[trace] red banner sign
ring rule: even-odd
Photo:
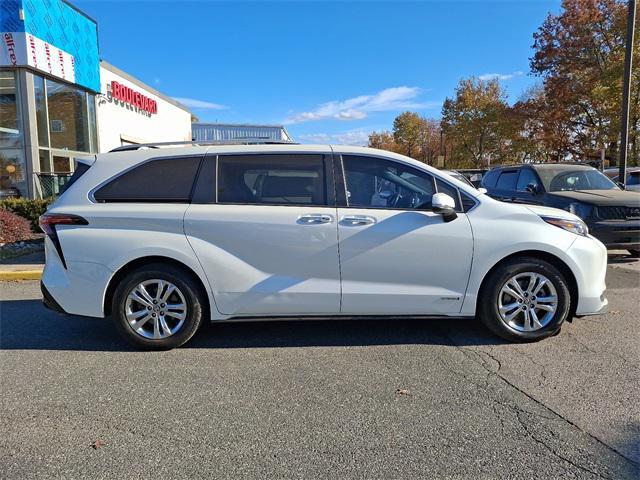
[[[157,114],[157,102],[154,100],[130,88],[115,81],[111,81],[111,94],[113,98],[129,104],[145,111],[151,114]]]

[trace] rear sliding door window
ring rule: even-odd
[[[191,156],[189,157],[175,157],[150,160],[125,172],[98,189],[94,194],[95,200],[99,202],[171,203],[189,203],[193,185],[202,156]]]
[[[253,155],[223,155],[218,157],[218,169],[217,202],[225,204],[305,205],[316,206],[327,206],[324,155],[279,155],[255,154]]]

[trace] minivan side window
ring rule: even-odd
[[[202,156],[189,156],[152,159],[126,171],[95,191],[93,195],[94,199],[99,202],[166,203],[189,203],[193,184],[196,177]]]
[[[323,155],[313,154],[282,155],[274,154],[254,154],[250,155],[222,155],[218,157],[217,188],[217,202],[223,204],[289,205],[327,206],[327,190],[325,176],[325,160]]]
[[[537,176],[533,170],[529,168],[523,168],[520,172],[517,183],[517,190],[523,192],[527,191],[526,187],[530,184],[539,185],[539,182]]]
[[[351,155],[342,156],[346,185],[347,205],[350,207],[400,209],[427,209],[431,207],[432,195],[436,193],[434,179],[431,175],[408,166],[380,158]]]
[[[496,189],[503,190],[516,190],[516,182],[518,175],[518,170],[505,170],[501,172],[496,184]]]

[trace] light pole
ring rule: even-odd
[[[626,185],[626,170],[628,151],[630,97],[631,82],[635,24],[636,16],[636,0],[628,0],[628,6],[627,29],[625,55],[625,61],[623,91],[621,127],[621,141],[620,150],[619,173],[618,181],[622,183],[624,189]]]

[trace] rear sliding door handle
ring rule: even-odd
[[[331,223],[333,220],[333,216],[326,214],[305,214],[307,215],[302,215],[298,217],[297,222],[299,224],[307,225]]]
[[[340,223],[343,224],[352,226],[367,225],[375,224],[377,220],[373,217],[365,215],[349,215],[342,217]]]

